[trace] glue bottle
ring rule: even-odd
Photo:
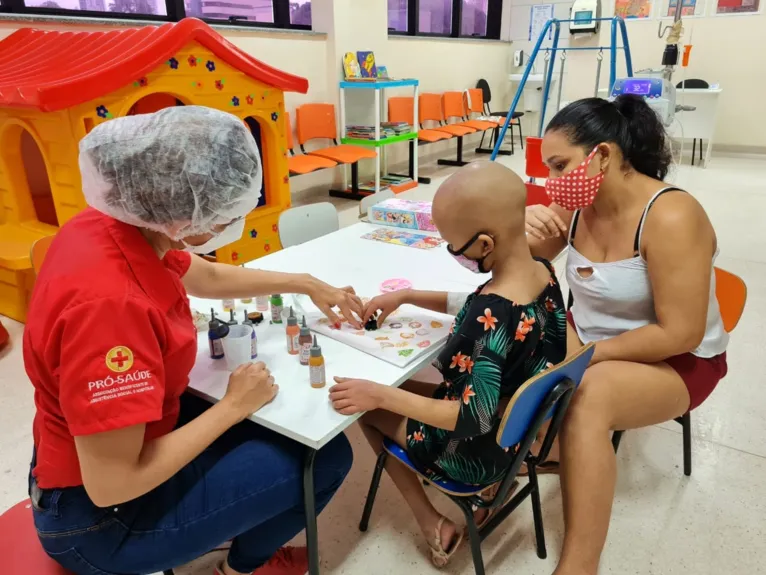
[[[282,313],[284,306],[283,299],[280,294],[273,294],[270,299],[271,307],[271,319],[272,323],[277,324],[282,324]]]
[[[270,300],[269,296],[256,296],[256,307],[257,311],[262,312],[266,312],[269,310],[269,306]]]
[[[311,333],[306,323],[305,315],[303,316],[299,334],[300,360],[301,365],[309,366],[310,351],[312,344],[312,338]]]
[[[257,336],[255,331],[255,327],[251,319],[249,319],[247,309],[244,312],[244,319],[241,325],[246,325],[251,327],[252,331],[251,336],[251,359],[257,359]]]
[[[292,306],[291,305],[289,315],[287,319],[286,335],[287,341],[287,350],[290,355],[298,355],[300,350],[299,338],[300,332],[297,319],[294,314]]]
[[[234,314],[235,314],[234,310],[233,309],[229,311],[230,315],[230,320],[226,322],[229,326],[237,325],[237,321]]]
[[[235,305],[235,300],[232,298],[228,298],[223,300],[222,301],[222,305],[224,312],[229,312],[233,310],[234,310],[236,303]]]
[[[310,383],[312,388],[318,389],[323,388],[326,384],[325,362],[321,348],[318,343],[316,335],[315,334],[312,347],[310,349],[309,365],[310,369]]]
[[[211,319],[209,323],[209,329],[208,333],[210,356],[213,359],[224,359],[224,351],[221,339],[229,334],[229,326],[216,318],[214,310],[211,308]]]

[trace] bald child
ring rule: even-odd
[[[374,450],[379,453],[385,436],[398,443],[422,473],[434,480],[445,478],[473,485],[490,485],[502,479],[513,457],[497,445],[496,436],[507,402],[526,380],[566,357],[566,314],[561,291],[550,263],[531,257],[525,233],[526,187],[514,172],[495,162],[475,162],[459,170],[441,185],[434,198],[431,216],[457,263],[477,273],[489,273],[492,277],[466,298],[459,310],[450,310],[459,299],[445,292],[400,291],[374,298],[365,309],[365,321],[381,310],[380,322],[405,302],[435,311],[456,313],[451,336],[434,363],[444,379],[439,386],[411,383],[396,389],[363,380],[339,378],[329,394],[335,408],[343,414],[367,412],[361,420],[362,429]],[[417,476],[391,457],[385,467],[410,506],[432,551],[432,560],[438,567],[446,564],[459,545],[463,532],[432,507]],[[476,519],[484,524],[490,517],[484,509]]]

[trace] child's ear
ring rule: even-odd
[[[482,235],[481,238],[483,243],[482,256],[486,256],[494,250],[495,246],[495,241],[491,236],[487,235]]]

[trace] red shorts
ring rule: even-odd
[[[703,403],[713,391],[721,379],[725,377],[728,370],[726,358],[726,352],[711,358],[702,358],[689,353],[671,357],[664,361],[679,375],[687,388],[690,398],[689,412]],[[571,312],[567,312],[567,320],[574,329],[575,325]]]

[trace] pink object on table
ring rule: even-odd
[[[431,202],[408,200],[396,198],[392,198],[379,203],[370,208],[369,217],[371,223],[381,224],[391,226],[409,229],[428,231],[437,231],[431,216]]]
[[[386,280],[380,285],[380,289],[382,293],[388,293],[412,288],[412,284],[409,280],[400,278],[394,278]]]

